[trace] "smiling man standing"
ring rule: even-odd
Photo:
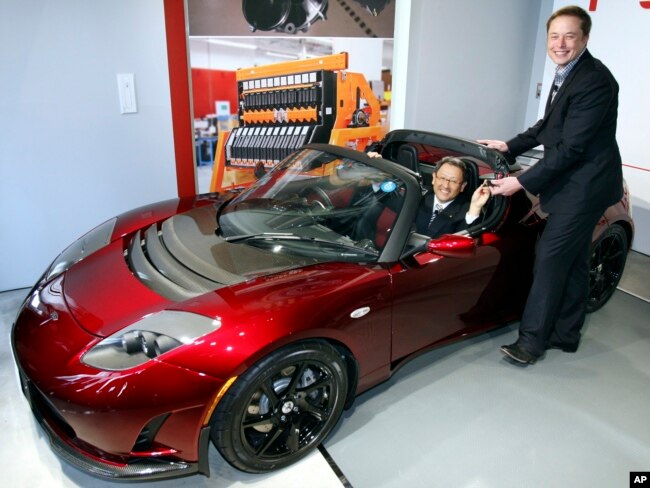
[[[539,196],[543,210],[549,214],[546,226],[537,245],[533,282],[519,328],[519,339],[513,344],[502,346],[501,351],[515,362],[533,365],[546,349],[555,348],[574,353],[579,345],[581,328],[584,323],[589,282],[589,259],[592,233],[597,222],[607,208],[621,198],[623,189],[621,159],[616,139],[618,96],[618,84],[608,69],[586,49],[592,23],[589,14],[578,6],[569,6],[554,12],[547,22],[547,51],[551,60],[557,64],[555,77],[547,102],[544,117],[528,130],[508,141],[482,140],[477,141],[514,157],[540,144],[544,146],[544,158],[521,175],[493,181],[492,195],[510,195],[522,189]]]

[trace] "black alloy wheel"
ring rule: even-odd
[[[257,473],[278,469],[293,463],[308,454],[322,442],[337,422],[344,408],[348,387],[348,382],[344,358],[330,345],[319,341],[292,345],[278,350],[261,360],[239,377],[220,401],[213,417],[211,432],[212,441],[225,459],[233,466],[243,471]]]
[[[614,224],[607,229],[593,245],[590,262],[589,281],[589,292],[587,304],[587,312],[591,313],[599,309],[607,302],[614,292],[622,276],[628,251],[628,239],[625,231],[620,225]]]

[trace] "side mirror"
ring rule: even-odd
[[[476,252],[477,243],[475,239],[471,237],[463,235],[458,235],[446,234],[438,238],[430,240],[426,247],[426,252],[419,253],[414,256],[419,265],[424,265],[440,258],[441,256],[459,258],[469,258],[474,256]]]

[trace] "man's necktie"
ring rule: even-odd
[[[560,75],[556,69],[555,76],[553,82],[547,101],[545,109],[545,113],[549,109],[561,85],[562,79]]]
[[[552,102],[559,89],[559,85],[558,84],[554,84],[552,87],[551,92],[551,100]]]
[[[443,208],[441,204],[437,203],[438,204],[435,204],[433,212],[429,222],[429,226],[431,225],[438,214],[442,209]]]
[[[549,109],[556,94],[559,89],[559,85],[554,82],[550,91],[549,94],[546,105],[545,109],[545,113]]]

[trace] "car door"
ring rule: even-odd
[[[429,241],[429,250],[404,258],[393,270],[392,362],[435,344],[442,344],[498,326],[520,318],[532,280],[535,243],[541,230],[541,221],[536,219],[526,192],[519,192],[503,202],[507,205],[498,227],[490,229],[479,229],[469,235],[449,235]]]
[[[521,225],[520,219],[530,206],[527,197],[522,193],[523,198],[495,197],[486,205],[484,218],[461,235],[445,236],[432,241],[438,251],[422,251],[413,256],[407,254],[393,269],[393,285],[394,289],[391,360],[395,361],[416,351],[488,329],[519,316],[530,279],[535,234]],[[486,178],[502,177],[508,175],[511,168],[501,155],[473,142],[435,134],[402,130],[389,133],[383,150],[387,157],[399,153],[400,144],[408,143],[417,149],[420,173],[424,189],[430,189],[434,165],[441,157],[451,155],[463,159],[469,167],[466,176],[468,195]]]
[[[479,245],[471,257],[454,257],[431,254],[429,261],[421,265],[414,260],[409,260],[393,274],[394,297],[393,306],[392,348],[391,359],[393,361],[436,343],[450,340],[476,329],[475,315],[480,307],[480,297],[485,294],[499,264],[501,253],[492,245]]]

